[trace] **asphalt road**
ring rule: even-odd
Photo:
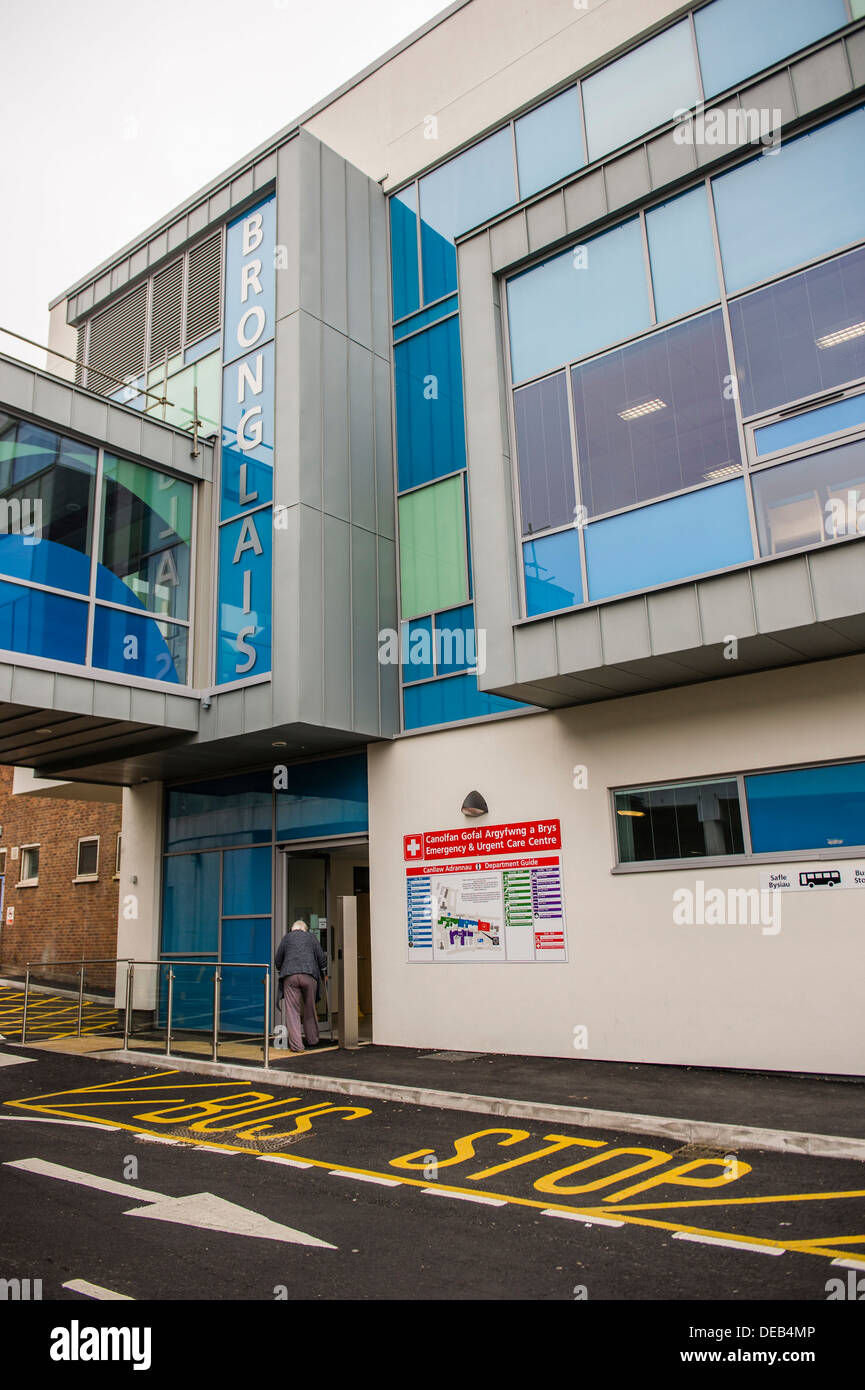
[[[478,1300],[784,1303],[829,1301],[830,1280],[865,1282],[865,1164],[751,1151],[735,1157],[676,1150],[665,1138],[564,1129],[479,1115],[256,1085],[9,1047],[3,1054],[32,1060],[0,1067],[0,1279],[42,1280],[42,1299],[93,1303],[72,1280],[133,1300]],[[834,1263],[860,1252],[862,1275]],[[302,1244],[275,1229],[287,1227],[322,1244]],[[808,1322],[801,1308],[788,1310],[786,1322]],[[205,1192],[220,1200],[176,1202]],[[256,1235],[256,1217],[277,1224]]]

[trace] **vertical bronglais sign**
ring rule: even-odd
[[[273,195],[236,219],[227,227],[223,347],[221,464],[220,473],[216,684],[224,684],[271,671],[273,449],[274,445],[275,199]]]

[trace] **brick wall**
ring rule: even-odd
[[[23,971],[26,962],[116,956],[118,900],[118,881],[114,878],[117,836],[121,827],[121,804],[12,795],[13,768],[0,766],[0,849],[5,849],[5,877],[0,928],[0,973]],[[100,836],[97,880],[76,883],[78,839],[87,836]],[[18,888],[22,865],[20,846],[39,844],[38,886]],[[42,972],[45,981],[77,981],[77,970],[69,967]],[[113,970],[87,973],[84,988],[113,980]],[[7,912],[14,908],[14,923],[7,923]],[[13,846],[19,848],[19,858],[12,859]]]

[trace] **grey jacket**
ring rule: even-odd
[[[280,979],[292,974],[307,974],[318,981],[324,976],[327,965],[327,958],[316,938],[309,933],[298,930],[285,934],[277,947],[275,963]]]

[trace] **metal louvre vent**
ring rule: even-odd
[[[151,315],[149,358],[150,363],[160,363],[166,355],[173,356],[181,350],[182,340],[183,257],[181,257],[154,276]]]
[[[186,343],[192,343],[218,329],[220,321],[220,309],[222,242],[220,231],[189,251],[186,309]]]
[[[75,353],[76,358],[75,377],[75,385],[83,385],[85,369],[83,364],[86,360],[86,349],[87,323],[85,322],[78,327],[77,334],[77,341]]]
[[[87,385],[89,389],[108,395],[117,390],[117,382],[140,376],[144,368],[147,298],[146,281],[117,303],[111,305],[90,321]]]

